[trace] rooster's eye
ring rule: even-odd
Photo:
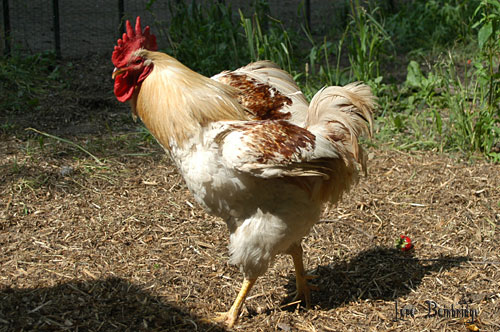
[[[140,64],[141,63],[141,59],[139,58],[138,58],[133,62],[136,64]]]

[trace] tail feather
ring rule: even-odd
[[[343,87],[336,86],[332,86],[321,89],[313,98],[310,104],[306,120],[306,128],[315,134],[319,134],[335,142],[341,143],[347,151],[351,153],[355,160],[364,167],[365,165],[363,152],[359,144],[358,139],[362,134],[367,134],[371,136],[373,125],[373,109],[375,105],[375,98],[372,94],[369,86],[356,82],[347,85]]]
[[[375,105],[375,98],[371,93],[370,88],[366,85],[358,83],[352,83],[343,87],[334,86],[323,88],[313,98],[309,107],[305,123],[308,130],[317,136],[327,138],[316,141],[323,146],[316,149],[334,150],[341,159],[327,159],[325,166],[330,169],[327,180],[323,180],[315,190],[320,200],[335,203],[341,199],[343,193],[348,191],[358,180],[359,164],[366,174],[366,158],[363,150],[359,144],[359,137],[363,134],[371,135],[373,119],[372,112]]]

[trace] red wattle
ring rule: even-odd
[[[118,101],[123,102],[125,102],[131,98],[133,94],[135,87],[134,89],[134,84],[131,84],[130,80],[128,78],[129,74],[125,73],[115,78],[114,89],[115,96],[116,96]]]

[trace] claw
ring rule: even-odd
[[[306,281],[317,278],[317,276],[313,276],[307,275],[306,276],[300,277],[297,280],[297,290],[295,291],[295,295],[293,301],[291,302],[300,301],[305,302],[307,310],[308,309],[310,309],[311,305],[311,291],[316,291],[320,288],[316,285],[310,284]]]
[[[215,316],[215,317],[212,318],[207,320],[208,322],[213,323],[221,323],[225,325],[229,328],[233,327],[238,318],[238,313],[230,310],[231,311],[225,312],[217,312]]]
[[[229,311],[221,313],[216,313],[216,316],[210,319],[205,320],[211,323],[223,323],[229,328],[233,327],[239,317],[242,307],[244,301],[250,290],[255,283],[256,279],[245,279],[243,283],[242,287],[237,297]]]

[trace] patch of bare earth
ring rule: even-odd
[[[206,322],[215,312],[228,310],[238,291],[243,279],[237,268],[227,264],[228,231],[223,221],[206,214],[194,201],[174,167],[157,145],[141,137],[142,133],[131,130],[108,130],[96,114],[101,130],[64,136],[95,155],[100,163],[76,147],[60,141],[35,135],[5,135],[0,142],[0,322],[0,331],[221,331],[226,328]],[[280,255],[264,276],[259,279],[248,300],[235,331],[465,331],[476,328],[482,331],[500,331],[500,256],[498,248],[500,221],[500,166],[480,161],[468,163],[433,153],[409,153],[371,149],[370,173],[339,205],[325,212],[321,221],[304,241],[307,271],[318,276],[314,281],[321,290],[313,293],[313,309],[305,310],[290,303],[295,284],[291,258]],[[469,308],[479,312],[472,326],[469,317],[427,316],[428,300],[439,308]],[[393,250],[393,243],[403,233],[414,241],[414,250],[404,253]],[[49,126],[45,130],[59,135],[68,134],[62,130],[54,132]],[[405,315],[396,315],[395,302]],[[106,119],[112,124],[120,114]]]

